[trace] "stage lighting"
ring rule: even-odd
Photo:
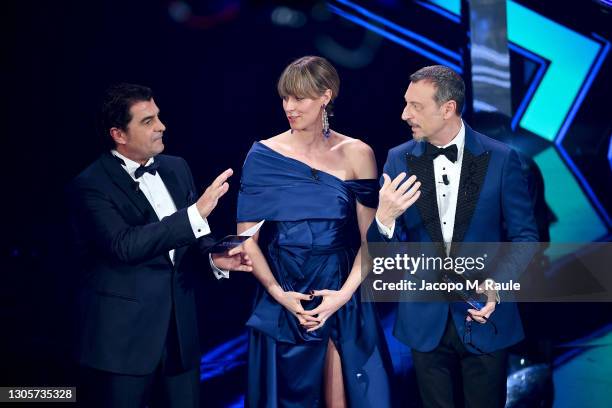
[[[602,11],[609,13],[611,10],[612,12],[612,0],[592,0],[596,3],[602,8]]]

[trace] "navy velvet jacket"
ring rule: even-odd
[[[487,243],[510,242],[538,242],[538,234],[527,183],[522,172],[518,153],[508,146],[474,131],[466,123],[466,134],[452,243],[468,242]],[[390,150],[383,171],[393,179],[400,173],[415,174],[421,183],[421,196],[396,222],[393,239],[389,240],[379,233],[375,220],[368,230],[368,242],[443,242],[436,196],[433,162],[425,153],[426,143],[411,140]],[[467,304],[460,302],[400,302],[394,333],[399,340],[419,351],[430,351],[437,346],[444,332],[449,310],[460,337],[463,338]],[[490,324],[472,324],[471,342],[484,352],[489,352],[509,346],[521,340],[524,336],[516,303],[502,301],[490,317],[499,331],[495,333]],[[517,272],[512,262],[499,262],[492,277],[497,281],[508,281]],[[524,257],[530,259],[532,253],[524,253]],[[467,348],[474,352],[479,352],[472,347]]]

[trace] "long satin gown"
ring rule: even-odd
[[[366,179],[344,181],[326,172],[313,169],[301,161],[287,157],[256,141],[250,150],[244,163],[238,200],[237,222],[266,221],[260,234],[259,244],[276,279],[284,290],[308,294],[310,290],[340,289],[350,272],[360,243],[356,212],[356,201],[372,208],[376,208],[378,196],[378,180]],[[247,323],[249,334],[247,407],[324,407],[323,379],[325,357],[330,337],[341,357],[345,391],[349,407],[386,407],[391,405],[390,387],[391,361],[382,329],[372,303],[360,302],[360,290],[318,330],[307,333],[292,314],[272,298],[263,287],[259,286],[252,314]],[[312,309],[320,303],[321,297],[309,302],[302,302],[305,309]]]

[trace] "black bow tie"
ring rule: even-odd
[[[145,166],[141,165],[135,171],[134,176],[137,180],[139,178],[146,172],[150,173],[151,175],[155,175],[159,167],[159,162],[155,161],[149,165]]]
[[[445,155],[452,163],[456,162],[458,154],[458,149],[456,144],[454,144],[445,148],[440,148],[435,146],[430,143],[427,143],[426,149],[426,153],[432,160],[441,155]]]

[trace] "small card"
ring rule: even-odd
[[[486,305],[487,299],[486,295],[480,294],[473,290],[464,289],[466,286],[466,279],[461,275],[452,272],[450,273],[446,273],[442,275],[442,280],[447,283],[452,282],[461,284],[458,287],[463,289],[455,289],[453,292],[472,307],[477,310],[480,310]]]
[[[211,253],[220,253],[225,252],[240,245],[245,241],[250,238],[255,234],[256,234],[266,220],[262,220],[262,221],[245,231],[238,235],[229,235],[218,241],[214,244],[210,250]]]

